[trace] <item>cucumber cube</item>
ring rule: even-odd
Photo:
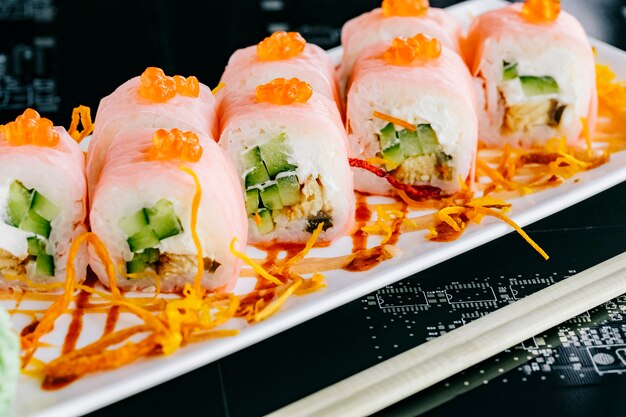
[[[260,195],[263,205],[267,208],[271,210],[277,210],[283,208],[278,187],[276,183],[264,187],[260,192]]]
[[[120,228],[127,236],[131,236],[135,234],[144,228],[149,224],[147,215],[145,209],[141,209],[134,214],[123,218],[118,222]]]
[[[418,136],[416,131],[411,131],[406,129],[399,132],[398,133],[400,143],[402,152],[406,158],[407,157],[418,155],[422,155],[423,151],[419,141]]]
[[[405,159],[405,157],[402,151],[400,143],[395,143],[397,144],[391,146],[387,148],[382,151],[383,157],[386,160],[390,162],[390,164],[385,164],[387,170],[391,170],[395,169],[399,165],[403,163]]]
[[[28,251],[29,255],[35,256],[39,255],[40,252],[45,252],[45,244],[43,241],[36,237],[29,237],[28,239],[27,237]]]
[[[396,144],[398,140],[394,125],[391,122],[384,127],[380,130],[380,134],[379,136],[381,148],[383,150]]]
[[[554,94],[559,92],[559,88],[557,82],[553,77],[547,76],[542,77],[526,76],[519,76],[520,80],[525,96],[536,96],[541,95]]]
[[[253,188],[246,191],[245,196],[245,204],[247,213],[250,214],[254,213],[258,210],[259,206],[259,189]]]
[[[153,248],[159,245],[160,241],[150,226],[147,226],[141,230],[130,237],[129,237],[127,241],[129,245],[130,251],[135,252],[140,251],[147,248]]]
[[[48,199],[38,192],[34,190],[33,194],[30,209],[35,211],[38,215],[47,220],[50,221],[56,217],[59,213],[59,208],[55,205]]]
[[[260,146],[260,154],[269,175],[271,179],[274,179],[277,174],[281,172],[292,171],[298,167],[289,162],[289,154],[291,151],[287,143],[287,136],[283,133],[279,135],[279,136]]]
[[[53,276],[55,271],[54,260],[53,256],[46,253],[42,251],[38,255],[36,259],[36,274],[44,276]]]
[[[149,224],[157,238],[160,240],[182,233],[183,229],[179,219],[174,211],[173,204],[169,201],[165,199],[161,199],[151,208],[145,209]]]
[[[518,73],[517,68],[518,64],[516,63],[511,63],[503,62],[503,80],[506,81],[512,80],[518,77]]]
[[[152,266],[159,260],[160,252],[158,249],[153,249],[149,248],[140,253],[135,253],[132,260],[126,263],[126,272],[129,274],[143,272],[149,267]]]
[[[144,272],[148,266],[143,257],[142,254],[135,254],[132,260],[126,263],[126,273],[129,274]]]
[[[263,163],[262,162],[259,146],[256,146],[247,151],[242,155],[243,162],[245,168],[251,168]]]
[[[25,231],[34,233],[47,239],[49,237],[51,229],[49,221],[40,216],[32,210],[29,210],[26,216],[23,217],[19,226],[19,228]]]
[[[270,180],[270,177],[264,164],[260,161],[259,165],[254,166],[245,176],[245,186],[248,187],[256,185],[262,184]]]
[[[430,124],[421,124],[417,126],[417,134],[420,144],[422,148],[422,154],[426,155],[429,154],[436,153],[439,149],[439,142],[437,136],[435,132],[432,128]]]
[[[9,187],[8,210],[9,219],[12,225],[18,228],[22,220],[27,213],[29,209],[31,201],[31,196],[32,192],[24,187],[19,181],[14,181]]]
[[[261,219],[261,224],[257,224],[258,229],[260,234],[263,235],[270,233],[274,228],[274,223],[270,211],[266,209],[261,209],[258,213]]]
[[[281,202],[285,206],[291,206],[297,204],[301,201],[300,186],[298,178],[296,175],[290,175],[282,177],[276,179],[277,185]]]

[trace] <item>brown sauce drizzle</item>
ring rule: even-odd
[[[85,309],[88,305],[91,294],[85,291],[80,291],[75,300],[76,306],[72,314],[72,319],[67,332],[62,349],[62,354],[68,353],[74,350],[78,339],[82,331],[83,318]],[[85,281],[84,285],[92,288],[97,281],[97,277],[89,270],[86,281]]]
[[[112,306],[107,313],[107,316],[103,333],[103,337],[111,333],[115,330],[116,325],[119,318],[120,310],[119,306]]]

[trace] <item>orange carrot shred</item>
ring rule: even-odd
[[[86,106],[80,105],[72,110],[71,122],[70,126],[67,131],[70,136],[78,143],[81,143],[83,139],[93,132],[94,128],[94,125],[92,121],[90,108]],[[80,122],[83,127],[83,131],[78,131],[78,126]]]
[[[202,196],[202,188],[197,174],[190,168],[181,165],[179,168],[180,169],[188,174],[193,178],[196,189],[192,204],[191,217],[191,232],[193,240],[197,250],[197,256],[198,270],[194,282],[194,290],[200,293],[201,289],[200,285],[202,277],[204,273],[204,262],[201,243],[197,233],[197,219],[200,203]]]
[[[416,131],[416,126],[411,124],[408,122],[403,120],[383,113],[376,111],[373,112],[373,117],[375,117],[388,122],[404,128],[411,131]]]

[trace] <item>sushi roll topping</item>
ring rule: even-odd
[[[560,4],[560,0],[526,0],[521,12],[523,17],[528,21],[535,23],[547,23],[555,21],[558,17],[561,9]]]
[[[385,17],[396,16],[402,16],[406,17],[411,16],[421,16],[427,13],[429,6],[429,0],[383,0],[382,5],[382,12]]]
[[[0,133],[4,133],[4,139],[10,144],[15,146],[28,145],[32,145],[53,148],[59,143],[59,135],[54,129],[53,123],[48,118],[41,118],[38,112],[28,107],[22,115],[18,116],[14,122],[10,122],[3,126],[0,126]]]
[[[418,34],[411,38],[397,37],[392,41],[392,45],[384,52],[384,58],[390,65],[405,66],[411,65],[417,60],[428,60],[440,58],[441,53],[441,45],[440,41],[422,34]]]
[[[256,100],[259,102],[266,102],[277,105],[289,105],[295,103],[306,103],[313,94],[313,90],[309,84],[296,78],[289,79],[281,78],[277,78],[268,83],[256,87]]]
[[[148,67],[141,75],[140,80],[139,95],[153,102],[159,103],[163,103],[168,101],[178,94],[179,95],[191,97],[199,97],[200,88],[198,80],[194,75],[186,78],[178,75],[172,77],[165,75],[162,69],[155,67]]]
[[[189,162],[198,162],[202,155],[203,150],[199,142],[198,136],[193,131],[184,132],[175,128],[170,130],[160,129],[155,132],[152,138],[153,143],[149,151],[149,160],[168,160],[177,159]]]
[[[303,51],[306,45],[305,39],[297,32],[292,32],[278,31],[267,37],[257,45],[257,56],[262,61],[272,61],[289,59],[298,55]]]

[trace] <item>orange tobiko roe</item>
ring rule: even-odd
[[[7,123],[6,125],[0,127],[0,131],[4,133],[5,140],[10,144],[15,146],[28,145],[33,145],[45,147],[55,147],[59,142],[59,134],[55,131],[52,121],[46,118],[41,118],[38,112],[28,107],[23,114],[17,117],[15,121]]]
[[[558,17],[561,9],[560,4],[560,0],[526,0],[522,9],[522,16],[527,20],[531,22],[542,23],[554,22]]]
[[[429,0],[383,0],[382,5],[382,9],[383,15],[387,17],[394,16],[402,16],[406,17],[411,16],[421,16],[427,13],[429,6]]]
[[[304,49],[306,45],[305,39],[297,32],[292,32],[278,31],[267,37],[257,45],[257,55],[260,60],[265,61],[283,60],[291,58],[301,53]]]
[[[303,103],[307,102],[312,95],[313,91],[309,84],[296,78],[288,80],[284,78],[278,78],[266,84],[257,86],[256,91],[256,98],[258,102],[266,102],[278,105],[287,105],[295,103],[293,102]]]
[[[143,97],[152,101],[161,103],[169,101],[177,94],[184,96],[195,97],[199,97],[199,83],[197,78],[193,76],[187,78],[177,75],[173,77],[165,75],[162,69],[155,67],[149,67],[141,74],[140,81],[139,94]]]
[[[418,34],[411,38],[396,37],[392,42],[392,45],[384,52],[384,58],[389,64],[396,65],[410,65],[417,60],[428,60],[438,58],[441,54],[441,43],[436,39],[428,37],[422,34]]]
[[[175,128],[170,130],[160,129],[153,134],[152,141],[153,143],[149,151],[149,160],[168,160],[177,159],[189,162],[198,162],[202,155],[203,150],[199,142],[199,138],[195,133],[190,131],[184,132]]]

